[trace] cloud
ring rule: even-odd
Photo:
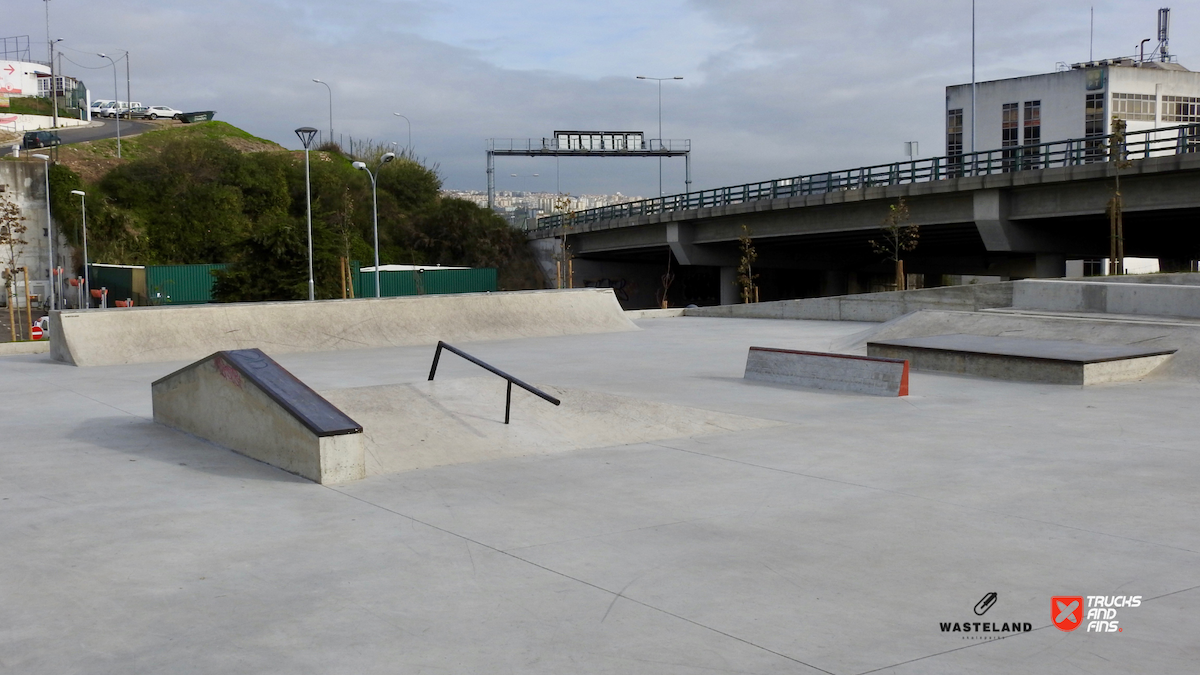
[[[942,153],[944,87],[970,81],[970,2],[937,0],[837,2],[821,0],[688,0],[587,2],[311,0],[215,0],[208,2],[107,0],[103,3],[56,0],[51,3],[51,29],[72,60],[87,66],[106,66],[94,53],[129,49],[134,100],[192,110],[216,109],[219,118],[290,147],[299,147],[292,130],[300,125],[328,129],[329,99],[314,77],[332,84],[335,134],[404,144],[407,127],[393,112],[409,116],[416,151],[441,167],[448,188],[483,189],[486,138],[549,136],[556,129],[630,129],[656,133],[658,119],[657,86],[633,75],[685,76],[662,86],[664,136],[692,139],[695,189],[902,159],[904,141],[919,140],[923,156]],[[977,75],[982,80],[1053,71],[1056,62],[1087,59],[1089,0],[983,2],[977,8]],[[554,190],[556,172],[563,190],[578,194],[604,192],[651,195],[659,189],[657,161],[501,158],[496,167],[501,189]],[[1096,57],[1133,53],[1138,40],[1155,34],[1156,1],[1096,2]],[[1184,64],[1200,68],[1200,54],[1187,36],[1200,34],[1200,13],[1178,7],[1173,18],[1174,49]],[[44,59],[44,4],[24,3],[8,10],[7,25],[33,35],[35,58]],[[84,78],[96,97],[111,97],[111,69],[89,70],[67,63],[66,73]],[[663,169],[668,193],[683,189],[683,162],[666,161]],[[118,77],[124,98],[124,64]],[[542,175],[511,179],[510,173]]]

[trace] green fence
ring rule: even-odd
[[[150,304],[201,304],[213,301],[212,292],[215,279],[211,272],[225,269],[227,264],[194,264],[192,265],[170,265],[148,266],[146,270],[146,289]]]
[[[497,291],[497,268],[445,269],[430,267],[419,271],[380,271],[381,296],[388,297],[423,295],[490,292]],[[353,276],[355,297],[374,297],[375,293],[374,281],[375,277],[374,272],[358,271]]]

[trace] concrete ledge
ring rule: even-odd
[[[749,347],[744,379],[816,389],[826,389],[883,396],[908,396],[908,362],[902,359],[870,357],[758,347]]]
[[[623,312],[611,289],[580,289],[301,302],[240,303],[99,310],[54,311],[50,316],[51,351],[54,359],[79,366],[91,366],[198,359],[219,350],[258,348],[269,354],[432,344],[442,340],[462,342],[638,330]]]
[[[914,370],[953,373],[1016,381],[1055,384],[1088,385],[1141,379],[1167,360],[1176,350],[1149,349],[1117,345],[1101,345],[1070,341],[952,334],[867,342],[868,352],[871,356],[908,359]]]
[[[40,341],[25,341],[0,343],[0,357],[14,355],[46,353],[50,351],[50,340],[42,340]]]
[[[217,443],[240,453],[322,484],[347,482],[365,477],[365,447],[363,443],[362,427],[257,349],[219,352],[155,381],[151,386],[154,421]]]
[[[933,310],[977,311],[982,309],[1012,306],[1013,282],[991,283],[851,295],[686,309],[684,316],[847,321],[884,322],[914,311]]]
[[[669,308],[667,309],[652,309],[630,310],[625,310],[625,316],[631,320],[666,318],[671,318],[685,316],[685,308]]]
[[[1019,309],[1076,312],[1084,312],[1173,317],[1200,318],[1200,286],[1190,285],[1052,280],[1023,280],[1014,283],[1012,308]]]

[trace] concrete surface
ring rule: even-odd
[[[153,418],[155,422],[185,432],[321,484],[343,483],[365,477],[365,447],[361,428],[355,433],[328,434],[313,430],[297,414],[295,410],[283,405],[254,378],[246,375],[228,360],[228,352],[220,352],[151,383]]]
[[[908,363],[901,359],[873,358],[817,352],[751,347],[748,351],[744,375],[747,380],[816,389],[825,389],[863,394],[886,396],[906,396],[908,392]]]
[[[867,343],[868,355],[896,359],[904,359],[916,370],[952,373],[1015,381],[1082,386],[1143,379],[1170,358],[1175,351],[1124,345],[1100,345],[1074,341],[954,334],[872,341]]]
[[[0,342],[0,356],[48,353],[50,350],[50,344],[49,340],[36,341]]]
[[[117,310],[80,310],[51,312],[51,353],[56,360],[79,366],[92,366],[200,359],[216,351],[258,347],[269,355],[297,352],[339,350],[452,342],[637,330],[624,315],[611,289],[558,290],[319,301],[315,302],[241,303],[182,306],[141,307]]]
[[[1193,674],[1200,659],[1193,618],[1200,610],[1199,383],[1169,378],[1085,388],[1012,383],[914,372],[908,398],[866,397],[746,383],[741,378],[747,348],[756,343],[823,352],[872,326],[843,323],[682,318],[640,322],[642,331],[487,342],[462,346],[532,382],[773,422],[757,429],[488,461],[374,476],[342,487],[321,486],[152,422],[149,384],[183,362],[71,369],[40,355],[0,358],[0,378],[10,393],[0,425],[0,673],[245,673],[611,673],[1062,674]],[[281,355],[280,363],[318,390],[420,383],[428,374],[431,346]],[[1050,598],[1056,595],[1141,595],[1140,608],[1117,610],[1122,633],[1062,633],[1051,625]],[[972,609],[989,591],[998,598],[984,620],[1030,622],[1034,630],[1000,640],[939,630],[942,622],[979,621]],[[477,367],[448,360],[439,368],[438,381],[479,377]]]
[[[834,351],[865,354],[868,341],[876,341],[950,334],[1012,337],[1049,340],[1067,340],[1100,345],[1128,345],[1159,350],[1175,350],[1175,354],[1165,363],[1154,371],[1151,376],[1188,381],[1200,381],[1200,322],[1158,320],[1147,317],[1137,317],[1135,321],[1119,315],[1090,315],[1016,314],[994,311],[972,312],[920,311],[869,328],[834,342]]]
[[[1171,317],[1200,318],[1200,285],[1169,285],[1148,283],[1088,282],[1061,280],[1021,280],[1014,284],[1012,308],[1017,309],[1045,310],[1059,312],[1090,312]]]
[[[514,387],[510,425],[504,425],[505,380],[490,374],[486,376],[322,391],[324,397],[363,425],[367,451],[367,475],[372,475],[530,455],[546,455],[588,448],[628,445],[674,438],[703,436],[777,426],[780,422],[579,389],[559,387],[543,383],[533,384],[563,401],[558,407]]]
[[[685,316],[775,319],[794,319],[879,322],[887,321],[915,311],[936,310],[976,311],[987,308],[1010,307],[1013,302],[1013,281],[909,290],[744,304],[737,304],[685,309]]]

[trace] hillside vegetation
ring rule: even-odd
[[[232,263],[215,288],[219,299],[229,301],[301,299],[307,297],[307,249],[304,153],[288,151],[223,122],[168,127],[122,140],[122,160],[115,159],[115,139],[64,147],[50,174],[54,217],[75,244],[80,241],[79,200],[68,193],[75,188],[87,191],[89,255],[94,262],[129,264]],[[378,175],[380,262],[498,267],[501,289],[536,288],[537,272],[523,235],[493,213],[468,202],[440,197],[441,181],[435,170],[407,155],[382,166]],[[310,153],[315,273],[318,297],[340,297],[339,258],[373,261],[371,183],[367,174],[350,166],[353,160],[334,148]],[[374,171],[380,152],[378,147],[363,158]]]

